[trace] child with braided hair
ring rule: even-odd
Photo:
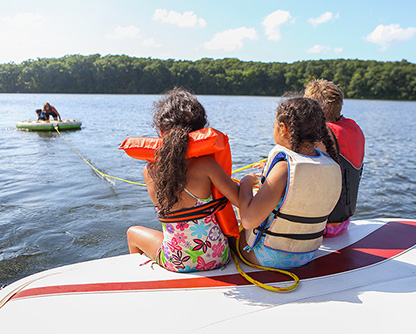
[[[277,269],[288,269],[307,264],[321,244],[327,218],[337,203],[341,190],[341,173],[336,153],[326,127],[324,114],[317,101],[308,98],[298,97],[285,100],[278,106],[274,126],[273,138],[277,145],[270,152],[263,174],[259,191],[253,196],[253,186],[259,182],[255,174],[251,173],[243,177],[240,184],[239,203],[241,222],[244,229],[240,235],[238,248],[244,258],[254,264]],[[313,146],[318,142],[324,142],[328,155]]]

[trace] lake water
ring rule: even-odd
[[[76,118],[83,122],[81,130],[62,133],[66,140],[100,171],[109,175],[137,182],[143,182],[141,172],[145,163],[128,157],[118,146],[125,138],[132,136],[156,136],[151,126],[151,105],[159,97],[155,95],[102,95],[0,94],[0,287],[30,274],[43,270],[82,261],[119,255],[128,253],[125,233],[129,226],[137,224],[155,228],[159,225],[145,187],[100,177],[68,144],[57,132],[26,132],[15,129],[16,122],[28,119],[36,119],[35,110],[48,101],[57,108],[63,119]],[[343,114],[356,120],[366,135],[365,167],[360,189],[355,219],[385,217],[416,218],[416,138],[414,120],[416,116],[416,102],[345,100]],[[273,147],[272,130],[275,111],[279,99],[274,97],[199,96],[199,100],[205,106],[211,126],[229,134],[234,170],[266,157],[269,150]],[[233,176],[241,179],[243,172]]]

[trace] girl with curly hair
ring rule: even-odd
[[[186,158],[190,133],[204,128],[207,124],[207,117],[204,108],[193,94],[181,88],[175,88],[170,91],[160,100],[154,104],[153,124],[162,139],[162,146],[156,151],[154,163],[147,164],[143,171],[149,195],[160,217],[177,211],[200,206],[212,202],[211,186],[214,185],[233,205],[238,205],[238,197],[239,187],[226,173],[212,156],[203,156],[195,158]],[[171,223],[161,221],[163,232],[140,226],[131,226],[127,232],[128,244],[130,253],[144,253],[163,267],[171,271],[179,271],[184,272],[215,269],[221,267],[229,261],[230,253],[228,241],[221,230],[214,213],[203,218]]]

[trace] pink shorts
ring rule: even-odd
[[[347,229],[350,223],[351,219],[350,217],[347,221],[340,223],[328,223],[326,226],[324,234],[324,238],[326,238],[335,237],[344,233]]]

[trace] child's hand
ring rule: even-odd
[[[251,167],[263,170],[260,172],[262,173],[256,173],[255,175],[260,178],[262,177],[260,176],[262,176],[265,165],[265,163],[263,162],[259,162],[255,164]]]
[[[252,182],[252,185],[255,185],[259,183],[259,180],[257,176],[253,173],[248,173],[250,174],[246,174],[241,181],[241,183],[244,179],[249,180]]]
[[[265,164],[264,162],[260,162],[255,164],[251,167],[259,169],[264,169],[265,165]]]

